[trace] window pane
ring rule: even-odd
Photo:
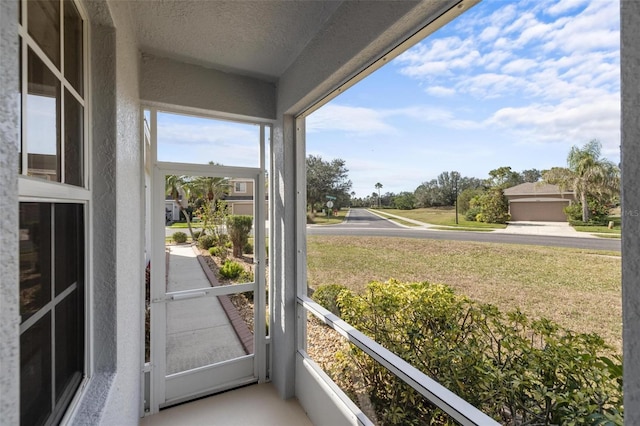
[[[51,208],[49,203],[20,203],[19,213],[20,263],[20,314],[22,323],[51,300]]]
[[[60,83],[54,75],[36,55],[33,51],[29,49],[28,56],[28,90],[26,111],[27,129],[26,137],[28,154],[28,175],[54,181],[60,181],[60,158],[59,154],[60,136],[59,116],[60,112]]]
[[[79,287],[83,284],[84,248],[82,243],[84,234],[83,229],[83,224],[82,205],[72,204],[55,204],[55,211],[55,294],[58,295],[71,285],[77,283]]]
[[[80,286],[58,304],[55,309],[55,362],[56,404],[65,405],[70,399],[80,382],[83,372],[84,359],[83,355],[84,339],[84,314],[82,290]]]
[[[65,175],[64,182],[78,186],[83,186],[83,108],[73,95],[69,91],[65,89],[64,146]]]
[[[80,95],[83,95],[83,35],[82,30],[83,22],[73,2],[71,1],[64,1],[64,72],[66,79],[70,82]]]
[[[21,371],[20,378],[20,413],[21,425],[43,425],[52,411],[52,386],[51,379],[52,375],[51,356],[51,314],[48,313],[20,336],[20,344]]]
[[[60,4],[58,0],[32,0],[27,2],[28,7],[27,12],[28,24],[28,32],[53,63],[56,67],[60,68]]]

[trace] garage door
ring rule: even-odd
[[[565,201],[533,202],[523,201],[525,202],[510,202],[511,221],[555,221],[566,222],[567,220],[563,208],[569,204],[569,200]]]

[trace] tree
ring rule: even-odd
[[[523,183],[523,179],[521,175],[517,172],[513,171],[510,166],[503,166],[488,172],[490,177],[487,181],[488,186],[495,188],[499,188],[504,189]]]
[[[380,190],[384,186],[379,182],[374,185],[378,192],[378,207],[382,207],[381,206]]]
[[[539,181],[542,176],[541,172],[535,168],[533,169],[522,170],[521,175],[523,182],[530,183],[534,183]]]
[[[253,222],[253,217],[246,215],[232,215],[227,217],[226,224],[230,239],[233,245],[233,257],[241,257],[243,253],[243,249],[247,243]]]
[[[580,201],[582,208],[582,222],[588,222],[590,217],[589,201],[595,202],[601,205],[609,203],[620,195],[620,172],[617,166],[610,161],[601,157],[601,144],[596,138],[585,144],[582,148],[572,146],[567,158],[567,168],[556,167],[544,172],[543,181],[550,184],[558,185],[562,191],[570,189],[574,191],[575,195]]]
[[[306,160],[307,192],[307,203],[312,213],[317,206],[324,203],[327,195],[337,197],[345,195],[347,200],[352,183],[348,178],[348,170],[345,165],[345,161],[341,159],[335,159],[331,161],[325,161],[319,156],[309,155]],[[339,207],[338,202],[335,207]]]
[[[216,210],[218,206],[218,202],[224,195],[228,194],[230,184],[228,178],[220,177],[212,177],[198,176],[188,183],[191,193],[198,197],[201,204],[202,202],[202,211],[207,213],[203,217],[203,233],[207,229],[209,218]],[[214,165],[213,161],[208,164]]]
[[[415,197],[413,193],[409,192],[402,192],[394,197],[392,202],[394,207],[401,210],[412,210],[415,206]]]
[[[189,198],[189,187],[188,182],[185,178],[185,176],[167,175],[165,181],[165,193],[171,196],[174,202],[179,208],[186,220],[189,231],[193,242],[195,239],[191,225],[191,222],[189,214],[187,210]]]

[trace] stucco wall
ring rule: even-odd
[[[624,392],[625,424],[634,425],[640,424],[640,243],[638,239],[640,232],[640,186],[637,181],[640,173],[640,102],[640,2],[633,0],[622,0],[621,5],[621,26],[622,132],[622,248],[623,349],[624,363]]]
[[[251,117],[265,119],[275,119],[276,93],[274,84],[253,78],[230,74],[219,71],[155,56],[146,53],[142,55],[140,82],[140,93],[142,101],[223,112],[231,118]]]
[[[0,1],[0,183],[0,267],[0,424],[18,424],[19,406],[19,395],[16,383],[19,383],[19,364],[18,351],[19,347],[18,278],[19,265],[18,258],[18,189],[17,180],[19,104],[18,89],[18,41],[17,37],[18,17],[17,2]]]
[[[116,307],[117,367],[114,383],[111,389],[102,424],[136,424],[140,414],[141,347],[142,343],[142,306],[141,291],[144,281],[144,226],[143,217],[144,207],[143,144],[140,137],[140,112],[138,79],[139,59],[128,2],[110,1],[109,5],[116,30],[115,46],[116,88],[116,160],[115,164],[116,188]]]

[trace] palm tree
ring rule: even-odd
[[[377,189],[378,193],[378,206],[380,209],[381,205],[380,190],[383,186],[380,182],[379,182],[375,184],[375,188]]]
[[[582,205],[582,222],[587,222],[590,217],[588,202],[590,198],[604,204],[620,194],[620,172],[617,166],[609,160],[600,157],[601,153],[601,143],[595,139],[590,141],[581,148],[574,146],[570,150],[567,160],[568,168],[553,168],[545,172],[543,176],[543,182],[558,185],[562,191],[572,189]]]
[[[228,193],[230,184],[228,178],[222,177],[197,177],[188,183],[193,194],[200,198],[203,202],[208,204],[206,211],[213,213],[216,209],[218,205],[218,200]],[[203,232],[207,229],[208,222],[210,214],[204,215]]]
[[[189,231],[193,242],[195,239],[191,225],[191,221],[187,210],[190,192],[188,183],[184,176],[171,175],[167,175],[165,181],[165,190],[166,194],[171,196],[176,204],[179,208],[186,220]]]

